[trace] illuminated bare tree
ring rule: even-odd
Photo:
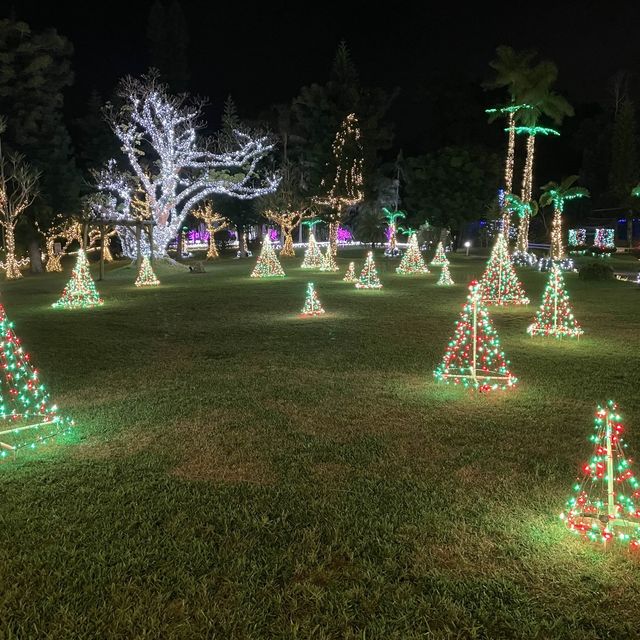
[[[216,259],[220,256],[215,243],[215,234],[229,227],[230,221],[220,214],[214,211],[211,202],[207,201],[192,212],[192,215],[204,222],[209,236],[209,242],[206,260],[212,260]]]
[[[131,207],[131,191],[139,184],[148,199],[153,226],[154,245],[160,256],[166,255],[168,245],[176,235],[185,217],[198,202],[214,194],[224,194],[241,199],[251,199],[272,192],[278,185],[278,177],[261,173],[260,164],[274,146],[267,136],[251,135],[235,129],[223,145],[214,146],[213,141],[197,137],[196,131],[204,126],[201,117],[203,102],[191,100],[185,95],[171,96],[164,85],[159,83],[156,74],[152,73],[139,79],[125,78],[118,91],[124,105],[117,111],[109,105],[106,112],[107,119],[120,142],[130,174],[119,170],[114,160],[98,176],[98,187],[112,197],[106,206],[111,215],[127,219],[136,219]],[[120,226],[118,233],[122,239],[125,253],[132,256],[133,243],[124,239],[132,230]],[[145,254],[150,251],[145,238],[142,249]]]
[[[21,214],[32,204],[37,194],[37,187],[40,174],[26,163],[23,156],[19,154],[11,154],[7,158],[0,152],[0,225],[4,228],[6,248],[6,257],[3,265],[7,279],[16,279],[22,277],[20,269],[21,263],[16,259],[15,227]],[[4,123],[0,123],[1,128]]]

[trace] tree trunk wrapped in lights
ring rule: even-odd
[[[529,300],[526,296],[511,261],[508,253],[506,240],[502,234],[498,234],[496,241],[488,261],[486,269],[480,281],[480,288],[483,302],[499,305],[524,305],[529,304]]]
[[[11,454],[15,455],[21,448],[33,447],[51,437],[68,431],[73,425],[72,421],[60,415],[57,407],[52,403],[45,385],[40,381],[38,371],[34,369],[29,356],[24,350],[19,339],[14,332],[13,323],[8,320],[3,306],[0,304],[0,367],[3,377],[0,387],[0,419],[6,421],[6,427],[0,426],[0,458],[4,458]]]
[[[595,446],[590,460],[582,466],[582,472],[574,487],[574,494],[567,503],[567,511],[560,516],[571,531],[592,542],[605,544],[611,541],[617,541],[635,549],[640,548],[640,484],[632,469],[633,461],[626,452],[627,446],[623,438],[624,428],[617,404],[610,399],[605,407],[598,406],[595,416],[594,431],[589,441]]]
[[[444,358],[434,372],[434,376],[437,381],[468,387],[484,392],[499,389],[504,390],[516,385],[517,380],[510,371],[509,364],[501,348],[498,335],[491,322],[487,308],[482,302],[481,286],[474,280],[469,287],[469,294],[454,333],[448,345]],[[504,237],[501,233],[499,237],[504,243]]]
[[[140,80],[129,78],[122,82],[119,92],[124,104],[119,111],[111,110],[107,114],[112,127],[120,142],[131,173],[121,172],[113,159],[97,177],[98,188],[107,195],[95,212],[102,217],[136,219],[131,207],[134,190],[141,189],[148,200],[151,218],[155,223],[152,229],[154,248],[159,256],[165,256],[169,244],[176,236],[186,215],[202,200],[215,194],[223,194],[242,199],[251,199],[270,193],[278,187],[279,179],[272,175],[261,181],[258,175],[259,163],[272,151],[273,143],[266,136],[255,136],[236,130],[222,140],[215,151],[196,139],[196,129],[201,127],[201,103],[192,102],[185,96],[171,96],[155,75],[147,75]],[[118,228],[125,254],[132,258],[136,255],[135,238],[130,228]],[[142,238],[142,252],[149,255],[149,240]]]
[[[295,257],[295,253],[292,234],[294,230],[308,214],[302,211],[279,212],[272,210],[265,210],[263,214],[267,219],[275,223],[280,227],[283,239],[283,246],[280,252],[280,257]]]
[[[28,165],[21,154],[12,154],[6,159],[0,152],[0,224],[4,230],[6,254],[3,266],[7,279],[15,279],[23,277],[20,269],[24,262],[16,259],[15,228],[19,218],[32,203],[37,194],[37,186],[40,174]],[[0,134],[3,129],[4,123],[0,120]]]
[[[215,234],[229,227],[230,221],[220,214],[214,211],[211,202],[207,201],[203,205],[192,211],[192,215],[204,222],[209,236],[208,250],[206,256],[206,260],[214,260],[218,258],[219,254],[215,240]]]
[[[327,169],[331,171],[333,176],[330,180],[326,178],[322,180],[320,187],[326,194],[315,199],[316,203],[330,207],[329,220],[329,239],[331,251],[335,257],[337,250],[337,236],[340,223],[347,207],[355,205],[363,199],[363,180],[362,176],[363,154],[357,117],[352,112],[344,119],[333,143],[331,160],[327,165]]]
[[[575,199],[589,196],[588,190],[582,187],[573,186],[579,177],[574,175],[565,179],[560,183],[550,182],[542,187],[543,194],[540,198],[540,206],[545,207],[553,204],[554,210],[552,223],[550,252],[552,260],[557,261],[562,260],[565,256],[565,249],[563,241],[562,220],[565,202]]]
[[[398,254],[397,243],[397,231],[398,233],[397,221],[406,217],[403,211],[397,211],[391,212],[386,208],[382,208],[383,212],[388,222],[388,243],[384,254],[392,257]]]

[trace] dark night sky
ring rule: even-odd
[[[181,2],[190,30],[191,91],[208,97],[215,107],[231,92],[242,116],[253,116],[271,103],[288,102],[304,84],[326,80],[337,43],[345,37],[363,82],[402,89],[392,115],[405,142],[414,127],[421,128],[420,86],[436,93],[442,77],[448,76],[453,84],[478,83],[489,72],[487,65],[498,44],[510,44],[516,48],[532,47],[557,63],[561,73],[558,87],[574,103],[607,100],[607,80],[617,69],[640,69],[639,14],[634,2],[588,2],[488,3],[469,13],[461,3],[449,3],[450,9],[435,10],[424,2],[417,7],[388,2],[383,11],[374,10],[369,2],[338,3],[339,10],[326,3],[263,2],[255,5],[239,2]],[[92,3],[23,1],[14,5],[13,14],[36,28],[53,25],[70,39],[75,47],[76,84],[67,97],[71,112],[82,108],[92,87],[107,96],[121,75],[142,72],[147,68],[145,33],[150,1]]]

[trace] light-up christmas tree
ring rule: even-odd
[[[439,286],[451,286],[455,284],[451,276],[448,264],[443,264],[440,275],[438,281],[435,283]]]
[[[77,261],[72,273],[71,279],[67,284],[60,299],[51,305],[55,308],[63,308],[72,309],[87,308],[102,305],[103,301],[100,297],[90,273],[88,262],[84,251],[79,249]]]
[[[265,235],[263,241],[261,252],[253,271],[250,277],[257,278],[284,277],[285,273],[276,255],[269,237],[269,235]]]
[[[355,284],[355,287],[359,289],[377,289],[382,288],[377,272],[372,252],[369,252],[360,276],[358,280]]]
[[[424,274],[430,272],[424,261],[419,248],[416,233],[412,232],[410,235],[408,245],[400,264],[396,269],[396,273],[403,275]]]
[[[325,272],[327,271],[332,272],[338,271],[339,269],[338,265],[337,265],[333,254],[332,254],[330,245],[328,245],[325,253],[322,260],[322,263],[319,270]]]
[[[325,314],[325,312],[318,298],[312,282],[308,282],[307,288],[306,297],[303,309],[301,311],[301,316],[308,317]]]
[[[578,337],[584,333],[574,316],[566,290],[562,271],[555,262],[549,272],[549,278],[543,295],[542,304],[537,313],[534,323],[527,328],[527,332],[532,336],[536,335],[562,337]]]
[[[323,256],[319,247],[316,241],[315,236],[312,230],[310,230],[308,242],[301,268],[306,269],[317,269],[322,266]]]
[[[590,439],[595,447],[590,461],[582,466],[582,476],[578,478],[574,488],[574,494],[567,504],[567,512],[560,515],[570,530],[593,542],[607,543],[612,540],[618,540],[637,550],[640,546],[640,485],[631,468],[632,460],[626,456],[627,445],[622,436],[624,428],[616,403],[610,400],[605,407],[598,406],[595,416],[594,432]]]
[[[488,304],[507,305],[524,305],[530,303],[518,279],[508,253],[506,240],[503,235],[499,234],[488,261],[486,269],[481,279],[482,300]]]
[[[20,340],[13,331],[13,323],[8,320],[3,306],[0,305],[0,378],[0,419],[5,421],[6,427],[0,426],[0,458],[6,457],[24,447],[34,447],[37,443],[64,432],[71,428],[73,423],[59,414],[56,406],[51,403],[49,393],[39,378],[38,371],[32,367],[29,355],[23,350]]]
[[[160,283],[153,270],[149,259],[147,256],[143,256],[138,275],[134,285],[137,287],[158,286]]]
[[[518,381],[509,370],[509,362],[502,351],[497,333],[492,324],[486,307],[482,302],[480,284],[474,280],[469,287],[469,294],[452,338],[449,343],[444,358],[434,372],[435,380],[447,383],[461,384],[465,387],[471,387],[482,392],[499,389],[503,390],[511,387]]]
[[[351,283],[356,282],[357,278],[355,274],[355,264],[352,260],[349,264],[349,265],[348,269],[343,278],[343,281],[346,282]]]
[[[443,243],[440,241],[437,246],[434,257],[430,263],[430,265],[435,266],[441,266],[446,263],[448,264],[449,262],[446,256],[444,249]]]

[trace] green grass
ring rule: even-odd
[[[399,277],[379,258],[382,291],[359,291],[341,281],[350,256],[346,255],[337,274],[299,271],[299,259],[284,262],[287,279],[258,282],[247,277],[255,261],[224,260],[198,275],[160,268],[161,288],[136,291],[131,269],[114,269],[98,287],[106,302],[103,308],[76,312],[51,310],[69,274],[50,274],[2,284],[2,302],[56,401],[79,425],[72,436],[0,465],[0,639],[234,638],[575,638],[580,640],[637,637],[640,620],[640,570],[637,557],[622,549],[593,548],[568,534],[559,519],[581,462],[591,454],[588,441],[596,404],[612,398],[620,402],[631,450],[640,451],[640,415],[637,319],[640,311],[640,290],[626,282],[592,283],[567,275],[569,291],[587,335],[578,341],[533,340],[525,334],[543,290],[545,274],[520,271],[532,306],[491,313],[520,384],[510,392],[480,395],[433,383],[432,371],[441,358],[466,294],[465,282],[482,272],[483,257],[453,258],[454,288],[435,287],[436,276]],[[316,319],[298,319],[308,279],[313,279],[327,315]]]

